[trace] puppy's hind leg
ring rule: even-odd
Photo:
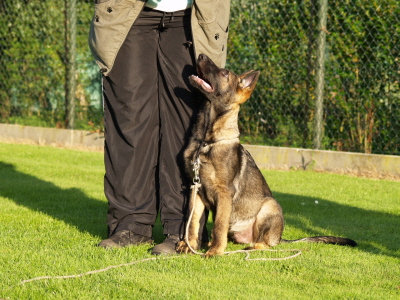
[[[280,206],[276,200],[269,197],[267,201],[263,204],[257,216],[254,224],[253,237],[253,241],[254,245],[246,249],[262,249],[275,246],[280,243],[284,227],[284,220],[282,210]]]

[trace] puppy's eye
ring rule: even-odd
[[[225,69],[221,70],[221,71],[223,75],[223,76],[228,77],[229,75],[229,70],[226,70]]]

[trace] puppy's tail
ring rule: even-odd
[[[331,236],[317,236],[313,237],[308,237],[300,239],[294,240],[289,240],[281,239],[281,243],[287,243],[306,242],[319,243],[332,244],[345,246],[349,246],[353,247],[357,246],[357,243],[353,240],[346,238],[337,237]]]

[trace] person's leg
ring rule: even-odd
[[[105,163],[106,173],[104,183],[105,193],[109,203],[108,216],[109,236],[121,231],[128,231],[148,237],[152,237],[152,229],[157,215],[156,186],[155,178],[157,170],[159,150],[159,125],[157,49],[158,35],[152,24],[152,19],[147,12],[143,12],[132,27],[117,56],[112,71],[104,79],[105,123]]]
[[[173,14],[166,14],[164,20],[165,27],[160,30],[160,38],[158,55],[159,73],[160,129],[161,133],[159,167],[160,199],[160,215],[164,229],[164,233],[167,237],[163,244],[156,246],[153,250],[153,254],[170,254],[175,252],[175,245],[178,240],[183,237],[185,230],[185,221],[190,191],[190,182],[186,175],[183,157],[183,152],[190,136],[194,118],[199,104],[190,90],[189,76],[195,73],[193,49],[191,45],[190,16],[190,11],[184,12],[180,11]],[[201,230],[202,237],[205,241],[208,239],[206,230]],[[203,225],[205,221],[203,217]]]
[[[173,19],[171,14],[167,14],[164,21],[165,28],[160,30],[160,39],[158,55],[159,73],[159,92],[161,137],[160,148],[159,169],[160,191],[160,214],[165,234],[184,234],[184,222],[189,191],[188,181],[185,173],[183,157],[183,151],[190,133],[193,114],[198,106],[190,90],[189,76],[195,73],[193,50],[188,42],[191,41],[190,24],[190,13],[175,12]]]

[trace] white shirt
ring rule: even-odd
[[[157,10],[167,12],[172,12],[186,9],[191,7],[193,3],[193,0],[148,0],[145,5],[147,7]]]

